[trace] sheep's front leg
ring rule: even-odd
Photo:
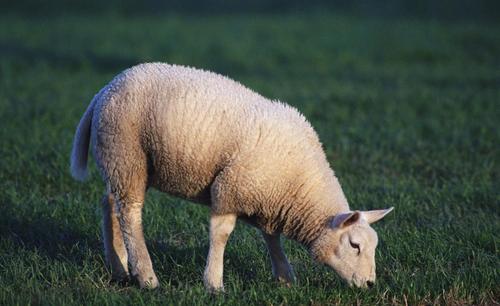
[[[277,281],[283,282],[289,285],[295,282],[295,278],[293,270],[283,250],[281,243],[279,234],[272,235],[262,232],[263,237],[266,243],[269,255],[270,255],[272,266],[272,271],[274,276]]]
[[[156,288],[159,284],[158,280],[153,270],[151,260],[144,240],[142,224],[142,214],[143,202],[133,202],[129,199],[125,199],[120,202],[120,224],[128,254],[128,260],[130,264],[133,277],[137,280],[141,288]]]
[[[209,241],[209,249],[206,266],[204,274],[204,283],[207,290],[211,292],[218,292],[224,290],[223,283],[223,259],[225,247],[229,237],[235,226],[237,218],[236,214],[230,214],[220,215],[212,213],[210,218]]]
[[[111,271],[113,280],[118,281],[127,280],[129,275],[128,268],[127,252],[120,227],[119,220],[119,214],[113,198],[111,195],[105,195],[102,200],[103,224],[103,236],[106,261]]]

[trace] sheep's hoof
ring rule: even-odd
[[[207,292],[211,294],[216,295],[225,293],[225,290],[223,285],[215,285],[209,284],[205,282],[205,287]]]
[[[295,280],[294,279],[290,279],[281,277],[277,277],[277,279],[276,279],[278,283],[285,286],[289,288],[292,287],[295,282]]]
[[[154,289],[158,287],[159,286],[159,282],[156,276],[154,274],[148,277],[144,277],[136,276],[135,278],[138,283],[140,288],[143,289]]]
[[[213,287],[211,288],[206,288],[207,292],[213,295],[220,295],[225,293],[225,289],[222,287],[217,288]]]
[[[291,287],[296,283],[296,279],[293,273],[294,272],[289,272],[287,273],[276,275],[275,276],[276,281],[283,285],[288,286],[286,287]]]

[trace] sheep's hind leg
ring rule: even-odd
[[[113,190],[113,195],[117,201],[120,215],[119,219],[120,225],[128,255],[128,260],[130,267],[130,272],[141,288],[156,288],[159,284],[153,269],[151,260],[144,239],[142,223],[142,210],[144,203],[146,188],[146,175],[139,168],[128,172],[121,172],[120,178],[127,178],[126,181],[119,181],[111,183],[111,190]]]
[[[159,285],[158,280],[153,270],[151,260],[145,243],[142,226],[142,212],[143,202],[135,202],[127,198],[120,200],[120,225],[122,230],[125,243],[128,253],[128,260],[130,264],[132,276],[137,280],[141,288],[155,288]]]
[[[273,276],[280,282],[290,285],[295,282],[295,278],[293,270],[289,263],[287,258],[282,247],[279,234],[272,235],[262,232],[263,237],[266,243],[269,255],[271,259]]]
[[[102,200],[103,226],[103,235],[106,261],[111,271],[113,280],[118,282],[127,281],[129,276],[128,267],[127,252],[120,227],[118,210],[115,201],[111,195],[105,195]]]
[[[225,214],[221,215],[212,213],[210,218],[209,241],[210,244],[204,276],[204,283],[207,290],[213,293],[224,291],[223,280],[223,259],[225,247],[229,237],[235,226],[237,218],[236,214]]]

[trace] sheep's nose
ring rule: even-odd
[[[368,288],[372,288],[374,286],[374,282],[372,281],[367,281],[367,283],[366,283],[368,287]]]

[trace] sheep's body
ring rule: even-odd
[[[288,236],[309,240],[304,233],[295,232],[306,214],[321,222],[325,217],[349,210],[341,189],[329,166],[316,133],[302,115],[293,108],[285,104],[268,100],[238,83],[217,74],[185,67],[162,64],[143,64],[125,71],[119,75],[95,97],[92,123],[92,134],[94,154],[106,182],[122,183],[125,177],[147,175],[147,184],[167,193],[211,205],[210,188],[217,181],[214,192],[224,197],[213,209],[219,213],[235,213],[258,225],[268,232],[283,231]],[[125,192],[126,186],[110,186],[118,192]]]
[[[283,103],[270,101],[238,83],[217,74],[196,69],[164,64],[143,64],[126,70],[116,77],[96,95],[80,122],[75,138],[72,155],[72,174],[80,180],[85,176],[89,138],[97,164],[106,183],[109,196],[104,201],[104,233],[107,258],[115,274],[128,274],[127,260],[142,286],[156,286],[157,282],[142,234],[141,213],[145,192],[150,186],[170,194],[193,200],[210,206],[212,214],[210,233],[211,243],[205,276],[207,288],[218,289],[222,288],[222,254],[227,237],[234,227],[235,218],[240,218],[262,229],[271,255],[275,276],[288,281],[293,280],[293,274],[279,243],[280,232],[310,247],[317,241],[327,241],[323,238],[316,239],[325,232],[329,222],[333,217],[349,211],[349,207],[335,175],[329,166],[317,135],[311,126],[297,110]]]

